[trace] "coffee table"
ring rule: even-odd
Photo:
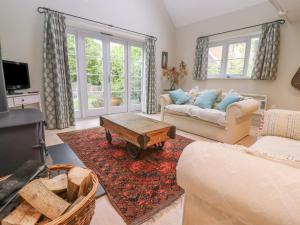
[[[119,114],[115,114],[102,116],[100,118],[100,125],[105,128],[107,142],[111,144],[112,140],[111,131],[118,134],[122,138],[127,141],[127,149],[131,157],[135,158],[139,157],[141,151],[146,150],[153,147],[158,150],[162,150],[164,146],[165,141],[170,138],[174,139],[176,136],[176,127],[166,123],[152,119],[132,113],[123,113]]]

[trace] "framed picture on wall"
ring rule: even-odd
[[[161,67],[164,69],[166,69],[168,65],[168,52],[163,51],[162,54]]]

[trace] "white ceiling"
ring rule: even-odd
[[[267,1],[269,0],[163,0],[173,22],[176,27],[187,25],[193,23],[210,18],[218,16],[236,11],[256,5]]]
[[[295,22],[300,21],[300,12],[299,14],[300,8],[300,1],[298,0],[269,0],[279,12],[281,12],[280,14],[283,18],[288,20],[290,22]]]

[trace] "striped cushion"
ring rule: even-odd
[[[279,136],[293,139],[298,140],[300,140],[300,112],[295,111],[281,110],[269,110],[265,113],[264,118],[264,123],[262,129],[261,135],[266,136]]]

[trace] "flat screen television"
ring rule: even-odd
[[[15,94],[15,90],[27,89],[30,88],[30,83],[28,65],[27,63],[14,62],[12,61],[3,60],[3,67],[6,89],[8,92],[8,94]]]

